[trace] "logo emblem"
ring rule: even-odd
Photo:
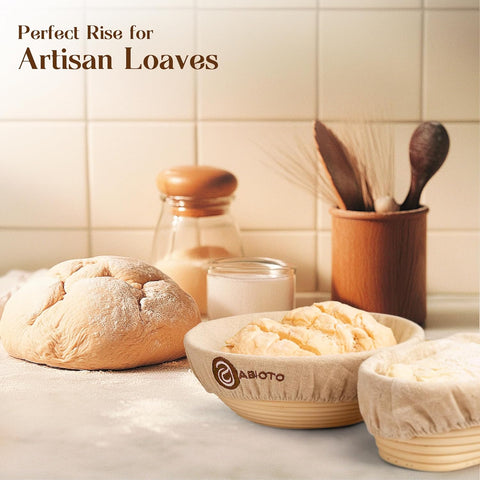
[[[238,387],[240,383],[240,381],[237,369],[226,359],[222,357],[215,357],[212,362],[212,371],[215,378],[218,383],[224,388],[232,390]]]

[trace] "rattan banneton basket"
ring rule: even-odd
[[[216,395],[237,414],[254,422],[275,427],[297,429],[327,428],[349,425],[362,421],[357,400],[357,389],[358,369],[361,363],[376,351],[372,351],[311,357],[263,356],[247,355],[223,352],[224,341],[256,317],[266,317],[279,321],[286,312],[270,312],[259,314],[249,314],[203,322],[188,332],[184,341],[188,359],[195,375],[207,391]],[[424,330],[415,323],[405,319],[389,315],[373,314],[377,320],[391,328],[399,343],[418,343],[424,340]]]

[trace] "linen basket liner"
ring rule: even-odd
[[[315,357],[283,357],[236,354],[221,351],[227,339],[255,318],[271,318],[275,320],[281,320],[286,312],[272,312],[268,313],[243,315],[204,322],[191,329],[185,337],[186,352],[194,373],[208,392],[224,398],[251,400],[336,402],[356,401],[357,397],[358,368],[363,361],[374,353],[373,351],[328,355]],[[424,340],[424,331],[417,325],[402,318],[378,314],[374,314],[377,321],[391,328],[398,342],[417,343]]]
[[[398,440],[409,440],[414,437],[424,437],[472,427],[480,426],[480,379],[457,379],[427,382],[420,382],[386,376],[381,373],[386,371],[391,364],[419,360],[453,345],[461,349],[468,342],[480,343],[480,333],[459,333],[443,339],[414,344],[404,344],[377,353],[362,364],[359,371],[358,386],[359,407],[369,432],[374,436]]]

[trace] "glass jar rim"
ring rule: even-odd
[[[295,274],[295,267],[287,263],[280,260],[268,257],[227,257],[213,260],[209,262],[208,275],[225,275],[236,274],[265,275],[275,277],[289,276]]]

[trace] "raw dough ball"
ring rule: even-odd
[[[58,264],[42,275],[32,277],[7,302],[0,323],[0,338],[7,352],[14,357],[51,366],[72,369],[123,369],[159,363],[184,356],[183,338],[186,332],[200,321],[200,313],[193,299],[172,280],[155,267],[132,258],[103,256],[85,259],[71,260]]]

